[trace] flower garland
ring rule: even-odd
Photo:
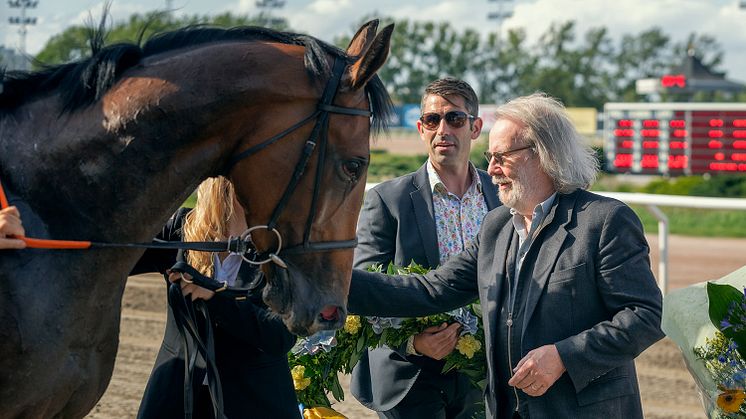
[[[705,346],[693,348],[695,355],[704,362],[706,367],[717,387],[717,393],[715,418],[733,418],[746,416],[746,345],[746,289],[743,293],[730,285],[720,285],[713,283],[707,283],[707,290],[709,305],[709,318],[718,331],[713,339],[706,339]]]
[[[420,333],[427,327],[448,323],[458,322],[462,324],[461,335],[453,352],[444,358],[445,362],[443,373],[456,370],[467,375],[475,386],[484,389],[486,382],[486,361],[484,347],[484,332],[481,320],[481,310],[477,302],[450,312],[423,317],[404,318],[364,317],[349,315],[343,328],[336,331],[323,331],[306,338],[300,339],[288,356],[297,396],[300,403],[305,408],[321,407],[330,408],[329,392],[338,401],[344,400],[344,394],[338,379],[338,373],[349,374],[366,349],[379,347],[384,345],[395,348],[402,346],[410,336]],[[390,264],[385,271],[390,275],[398,275],[415,273],[424,275],[428,270],[420,265],[413,263],[406,267],[401,267]],[[382,265],[374,265],[367,270],[374,272],[383,272]],[[311,416],[311,412],[307,408],[305,416]]]

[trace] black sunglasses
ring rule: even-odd
[[[527,149],[533,148],[533,145],[526,146],[520,147],[502,152],[495,152],[485,151],[483,156],[487,159],[488,164],[491,163],[492,158],[494,158],[497,164],[501,166],[504,165],[504,157],[508,154]]]
[[[449,111],[443,116],[437,113],[427,113],[422,115],[419,119],[424,127],[429,130],[434,130],[438,128],[442,119],[445,119],[446,123],[453,128],[459,128],[463,127],[467,120],[474,120],[476,117],[461,111]]]

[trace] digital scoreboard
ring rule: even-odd
[[[606,170],[617,173],[684,175],[710,173],[746,173],[746,103],[607,103],[604,108],[604,151],[607,162]]]

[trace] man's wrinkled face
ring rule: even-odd
[[[541,169],[539,165],[539,160],[532,148],[522,148],[528,146],[519,137],[521,126],[517,123],[509,119],[498,119],[490,132],[488,151],[501,154],[502,165],[495,157],[489,161],[488,172],[492,177],[494,184],[498,186],[500,199],[503,204],[523,214],[527,212],[531,213],[535,205],[541,202],[536,195],[538,191],[543,191],[542,182],[551,182]]]

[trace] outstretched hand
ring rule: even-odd
[[[0,249],[21,249],[26,247],[26,243],[22,240],[14,237],[23,237],[25,234],[17,207],[11,206],[4,209],[0,210]]]
[[[180,285],[183,296],[191,296],[192,301],[199,299],[205,300],[206,301],[212,298],[215,294],[215,292],[199,286],[191,282],[192,278],[189,274],[185,273],[169,272],[169,281],[172,283],[179,283]]]
[[[422,333],[415,335],[413,344],[416,351],[421,354],[437,360],[442,359],[453,351],[458,340],[459,332],[461,327],[460,323],[454,323],[450,325],[443,323],[440,325],[426,328]]]

